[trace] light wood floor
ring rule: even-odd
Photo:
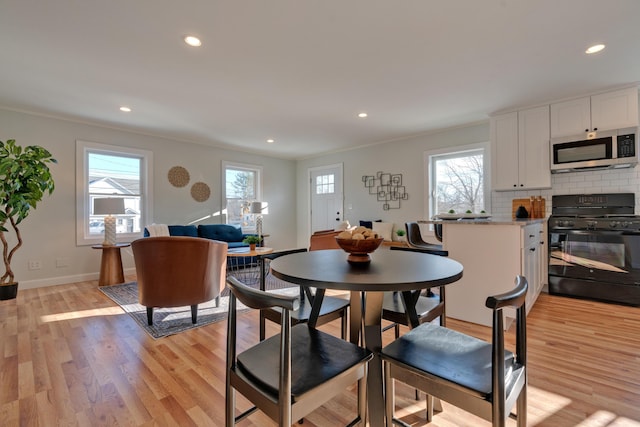
[[[154,341],[121,309],[97,289],[97,281],[20,291],[17,300],[0,302],[0,426],[102,425],[113,426],[222,426],[224,418],[225,321]],[[640,309],[550,296],[543,294],[528,318],[529,380],[529,426],[640,426]],[[355,398],[352,389],[306,418],[303,427],[344,425],[353,412]],[[398,414],[413,425],[424,425],[424,403],[412,400],[413,390],[398,386]],[[432,426],[480,426],[488,424],[444,403],[444,412],[436,415]],[[242,345],[250,345],[258,336],[256,313],[241,315]],[[487,339],[490,333],[486,328],[450,319],[448,326]],[[257,412],[239,425],[246,426],[268,426],[274,424]],[[338,327],[331,325],[326,330],[338,335]],[[385,333],[385,341],[393,339],[390,331]],[[239,399],[239,405],[248,406],[245,401]]]

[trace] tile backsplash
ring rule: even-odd
[[[636,194],[636,214],[640,214],[640,167],[591,171],[573,172],[558,174],[552,174],[552,189],[492,192],[492,202],[491,213],[495,216],[510,216],[512,211],[512,199],[527,198],[533,196],[540,196],[546,199],[546,216],[551,215],[551,196],[565,194],[586,194],[630,192]]]

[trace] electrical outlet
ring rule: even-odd
[[[28,263],[28,269],[31,270],[37,270],[42,268],[42,264],[40,260],[29,260]]]
[[[57,268],[66,267],[70,266],[69,265],[69,258],[67,257],[59,257],[55,259],[56,266]]]

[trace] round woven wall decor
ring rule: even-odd
[[[211,191],[208,185],[202,182],[195,182],[191,188],[191,195],[193,199],[199,202],[203,202],[209,199]]]
[[[174,166],[169,170],[168,175],[168,179],[171,184],[176,187],[182,187],[186,186],[189,182],[190,178],[189,172],[185,168],[181,166]]]

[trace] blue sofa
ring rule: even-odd
[[[172,236],[183,236],[198,237],[227,242],[230,249],[249,246],[249,244],[243,243],[244,238],[249,235],[256,235],[243,233],[241,229],[232,225],[222,224],[206,224],[202,225],[168,225],[169,233]],[[145,227],[144,234],[145,238],[149,236],[148,230]]]

